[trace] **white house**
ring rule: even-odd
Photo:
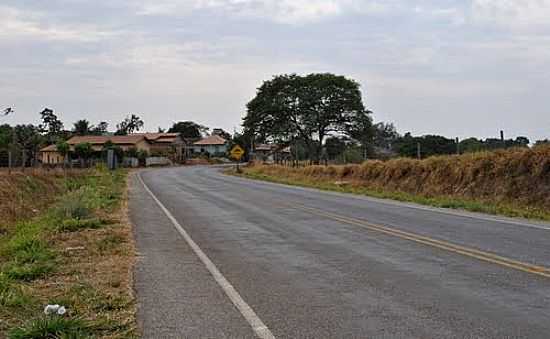
[[[219,155],[226,154],[228,150],[228,141],[221,137],[217,135],[212,135],[194,143],[193,146],[193,153],[207,153],[213,156]]]

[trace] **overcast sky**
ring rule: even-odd
[[[429,0],[423,1],[401,0],[132,0],[1,0],[0,8],[0,107],[13,106],[17,112],[10,118],[1,118],[0,123],[36,123],[43,107],[54,108],[69,129],[75,120],[85,118],[93,122],[104,120],[114,124],[129,113],[140,113],[150,131],[179,120],[191,120],[230,131],[239,126],[247,104],[263,80],[280,73],[330,72],[345,75],[361,83],[366,106],[374,111],[374,120],[394,122],[400,132],[431,133],[462,137],[472,136],[483,137],[497,136],[501,128],[511,137],[524,134],[533,140],[550,137],[550,0]]]

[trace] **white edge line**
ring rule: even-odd
[[[137,176],[144,188],[170,220],[175,228],[181,235],[206,267],[218,284],[250,325],[257,336],[263,339],[275,339],[273,334],[257,315],[254,311],[244,300],[228,280],[222,274],[215,265],[194,241],[186,231],[169,211],[154,194],[145,183],[139,172]]]

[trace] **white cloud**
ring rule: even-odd
[[[472,7],[472,15],[474,19],[485,22],[491,22],[508,26],[546,25],[550,25],[550,0],[473,0]]]
[[[49,23],[46,22],[47,17],[44,13],[26,11],[24,12],[16,8],[4,6],[0,6],[0,38],[5,39],[36,38],[34,39],[57,41],[72,41],[85,42],[96,41],[116,34],[116,32],[101,30],[94,26],[88,25],[64,25]]]
[[[263,19],[285,24],[295,24],[315,22],[349,12],[365,13],[380,13],[386,11],[391,3],[396,1],[360,0],[191,0],[184,2],[166,0],[156,1],[144,1],[136,13],[140,15],[186,15],[195,10],[216,10],[222,13],[244,17]]]

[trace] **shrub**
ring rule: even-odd
[[[92,213],[92,210],[99,208],[102,204],[102,198],[99,191],[87,186],[82,186],[76,190],[68,193],[58,202],[56,210],[57,216],[63,219],[85,219],[91,217]]]

